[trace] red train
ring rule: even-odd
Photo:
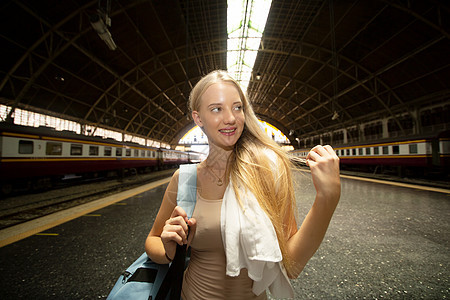
[[[15,188],[48,188],[56,181],[61,180],[65,175],[73,174],[84,177],[107,176],[116,173],[131,171],[144,172],[177,166],[182,164],[200,161],[200,153],[187,152],[143,146],[135,143],[120,142],[110,139],[80,135],[73,132],[59,131],[45,127],[34,128],[4,123],[0,123],[0,170],[1,190],[3,194],[7,194]]]
[[[448,176],[450,161],[450,131],[444,131],[437,134],[422,135],[410,136],[402,138],[396,138],[384,139],[376,141],[355,143],[340,145],[332,145],[340,159],[340,164],[343,169],[348,169],[375,172],[394,172],[401,176],[406,175],[441,175]],[[305,159],[309,149],[299,149],[292,151],[292,155]]]

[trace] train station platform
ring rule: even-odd
[[[441,299],[450,297],[450,235],[450,191],[441,189],[424,189],[420,187],[392,185],[388,182],[363,181],[343,176],[341,200],[322,244],[299,277],[292,281],[297,299]],[[144,242],[157,212],[167,184],[167,180],[139,190],[130,190],[128,195],[109,199],[110,203],[68,214],[63,221],[54,221],[42,232],[43,226],[33,232],[22,229],[29,237],[8,243],[0,249],[0,271],[3,276],[0,285],[2,299],[105,299],[120,273],[144,251]],[[296,176],[300,223],[314,200],[314,188],[308,173],[300,171]]]

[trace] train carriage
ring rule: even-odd
[[[357,169],[374,171],[378,167],[399,171],[401,176],[405,170],[416,174],[433,173],[448,174],[448,168],[450,164],[450,131],[445,131],[438,134],[422,135],[411,136],[403,138],[395,138],[385,139],[374,142],[368,142],[354,143],[342,145],[332,145],[340,159],[340,163],[343,168]],[[305,159],[309,149],[298,149],[291,152],[291,154],[301,159]]]
[[[442,133],[438,136],[439,142],[439,164],[448,170],[450,166],[450,131],[447,131]]]
[[[133,143],[80,135],[73,132],[57,131],[51,128],[43,127],[36,128],[9,124],[0,123],[0,171],[1,189],[4,193],[8,193],[16,186],[22,187],[46,188],[50,187],[52,183],[59,180],[65,176],[71,174],[84,177],[105,176],[130,170],[141,172],[177,166],[183,163],[189,163],[189,154],[186,152],[148,147]]]
[[[168,149],[161,149],[161,164],[165,167],[177,166],[181,164],[184,164],[189,163],[189,154],[185,152],[176,150]]]

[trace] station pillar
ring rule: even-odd
[[[382,121],[382,138],[387,138],[389,137],[388,126],[388,120],[387,118],[383,118]]]

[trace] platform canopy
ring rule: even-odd
[[[14,109],[18,108],[53,115],[91,126],[97,126],[143,137],[174,145],[193,126],[186,103],[190,90],[202,76],[215,69],[227,69],[228,39],[230,33],[227,29],[227,1],[171,0],[144,1],[94,0],[61,1],[55,0],[6,0],[0,6],[1,73],[0,103]],[[414,115],[421,106],[448,102],[450,91],[450,13],[448,1],[369,0],[365,1],[273,0],[263,29],[254,22],[253,29],[261,34],[248,84],[248,95],[259,118],[279,128],[291,141],[383,118],[393,119],[401,133],[403,124],[399,118],[404,114]],[[252,10],[251,4],[258,1],[242,0]]]

